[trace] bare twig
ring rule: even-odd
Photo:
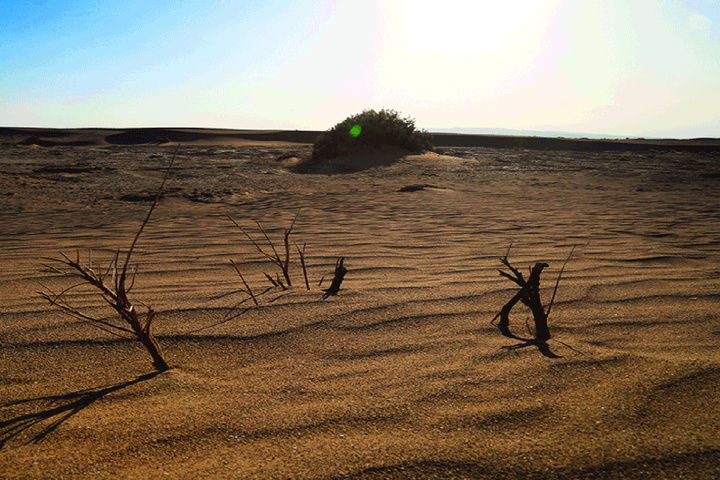
[[[151,325],[156,313],[151,307],[141,303],[147,310],[144,320],[140,318],[140,313],[127,296],[134,286],[138,270],[136,266],[131,277],[129,287],[127,283],[128,269],[131,258],[140,236],[148,222],[160,198],[177,154],[176,150],[167,169],[150,208],[135,236],[126,255],[119,275],[117,274],[120,256],[117,252],[104,274],[98,263],[98,273],[93,269],[91,252],[89,253],[87,266],[81,263],[79,250],[76,251],[76,260],[72,259],[60,251],[61,259],[49,259],[71,269],[66,272],[54,267],[50,267],[61,275],[80,278],[81,282],[56,294],[48,288],[38,293],[53,306],[78,319],[104,331],[117,335],[124,336],[128,335],[137,339],[143,344],[151,356],[154,367],[161,372],[170,368],[163,357],[158,344],[151,332]],[[89,285],[97,290],[102,300],[112,307],[119,316],[120,323],[91,316],[81,312],[78,308],[72,306],[65,297],[65,293],[81,285]],[[112,270],[112,277],[110,283],[106,283],[106,278]]]
[[[339,258],[336,263],[333,280],[329,288],[325,292],[322,298],[323,300],[328,298],[330,296],[335,296],[339,291],[342,283],[345,276],[348,271],[344,264],[344,258]]]
[[[290,244],[289,237],[293,229],[300,212],[300,210],[298,210],[289,228],[284,233],[284,245],[285,249],[284,256],[281,256],[271,239],[259,221],[255,222],[271,251],[271,253],[267,252],[250,234],[229,215],[226,215],[232,222],[254,246],[256,250],[278,267],[282,273],[287,287],[279,279],[273,280],[269,275],[265,274],[275,286],[281,286],[284,290],[293,285],[289,274],[290,258]]]
[[[545,314],[547,316],[549,316],[551,310],[554,303],[555,298],[558,288],[560,280],[564,270],[574,251],[577,246],[573,246],[559,273],[554,289],[553,293]]]
[[[539,292],[540,275],[543,269],[548,267],[548,263],[537,263],[530,270],[529,278],[525,280],[522,274],[508,262],[507,255],[500,259],[501,263],[510,269],[512,274],[500,270],[500,274],[509,279],[521,287],[519,291],[513,296],[493,319],[491,322],[493,325],[499,316],[500,320],[498,327],[503,335],[512,338],[519,338],[512,334],[509,328],[509,315],[512,308],[520,301],[531,309],[535,322],[535,342],[545,342],[551,338],[547,324],[547,315],[540,299]]]
[[[133,240],[126,256],[121,275],[120,276],[120,286],[124,288],[124,285],[127,269],[133,252],[138,240],[149,220],[159,200],[164,189],[164,186],[168,178],[175,161],[178,149],[176,149],[155,196],[154,200],[145,218]]]
[[[244,291],[249,294],[253,301],[254,301],[255,305],[259,305],[258,301],[254,294],[253,294],[252,290],[246,281],[236,264],[231,260],[232,264],[239,276],[244,285],[245,289]]]
[[[302,250],[296,245],[298,252],[300,260],[306,287],[307,290],[310,290],[310,288],[307,271],[306,267],[305,256],[305,252],[306,244],[304,244]]]
[[[265,276],[270,282],[273,286],[278,287],[281,285],[267,273],[264,273]]]

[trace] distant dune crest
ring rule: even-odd
[[[0,127],[0,143],[6,145],[34,145],[44,147],[65,146],[154,145],[186,144],[193,145],[262,145],[313,144],[322,132],[309,130],[244,130],[189,128],[152,128],[106,129],[101,128],[69,129],[27,128]],[[438,147],[462,146],[466,147],[519,148],[539,150],[594,151],[665,151],[720,152],[720,138],[706,138],[687,140],[677,140],[562,138],[550,136],[551,132],[538,132],[549,136],[440,132],[433,132],[432,136],[433,144]]]

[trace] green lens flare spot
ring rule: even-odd
[[[361,126],[359,125],[354,125],[350,130],[350,136],[355,138],[359,136],[361,132]]]

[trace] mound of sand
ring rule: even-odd
[[[402,163],[407,166],[417,163],[416,167],[421,169],[428,165],[441,168],[448,165],[455,165],[462,163],[461,159],[428,152],[421,154],[414,154],[398,148],[386,147],[388,148],[373,149],[355,154],[343,156],[327,160],[312,160],[310,156],[294,161],[289,165],[294,172],[301,173],[331,175],[357,172],[391,166],[397,163]]]

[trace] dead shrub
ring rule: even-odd
[[[141,302],[132,302],[129,297],[135,283],[138,266],[130,271],[130,263],[135,247],[159,200],[175,159],[176,152],[172,159],[148,212],[121,263],[121,254],[119,250],[104,270],[101,265],[93,265],[91,253],[88,254],[88,263],[81,263],[79,249],[74,260],[60,251],[61,258],[44,258],[54,264],[46,264],[47,267],[65,277],[78,278],[79,282],[57,293],[46,287],[38,293],[56,307],[68,314],[94,327],[121,337],[133,338],[139,340],[151,356],[153,365],[157,371],[164,371],[170,368],[163,356],[160,347],[151,330],[155,312],[151,307]],[[86,314],[72,304],[67,294],[80,287],[88,287],[116,312],[117,317],[108,319],[100,318]],[[145,316],[140,314],[136,304],[144,306],[146,310]]]

